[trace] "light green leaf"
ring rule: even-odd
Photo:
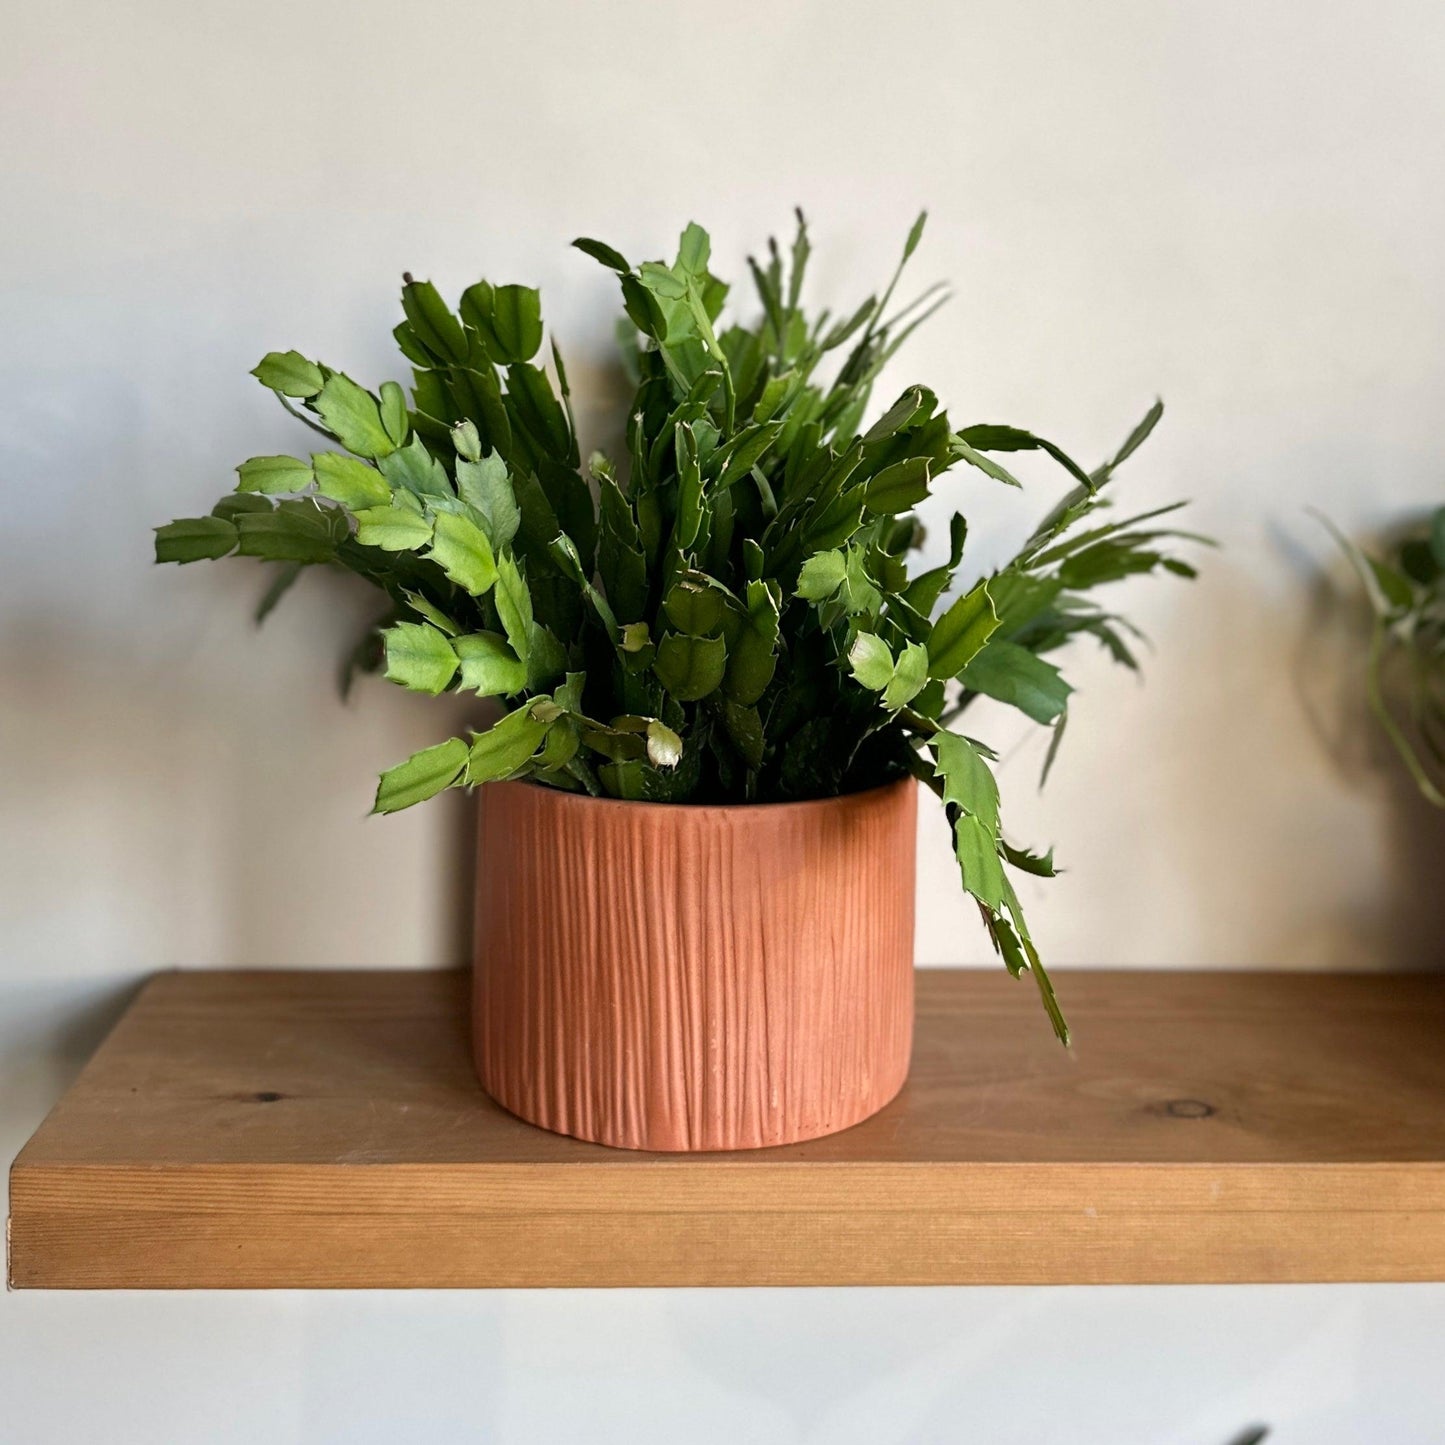
[[[993,639],[959,674],[959,680],[967,688],[1018,708],[1035,721],[1045,725],[1051,723],[1064,712],[1071,689],[1057,668],[1020,645],[1003,639]]]
[[[380,388],[380,410],[384,429],[395,446],[400,447],[405,442],[409,428],[408,413],[405,394],[400,385],[393,381],[385,381]]]
[[[461,686],[487,696],[510,695],[521,691],[527,686],[527,667],[516,655],[503,637],[497,633],[485,632],[457,637],[452,644],[461,664]]]
[[[946,731],[939,731],[930,740],[936,758],[935,775],[944,781],[943,801],[958,805],[966,813],[978,818],[991,837],[996,837],[999,824],[999,797],[996,777],[978,748],[971,740]]]
[[[377,401],[372,395],[342,373],[333,373],[326,381],[315,400],[315,407],[328,428],[346,449],[360,456],[374,459],[388,456],[395,448],[383,425]]]
[[[325,378],[320,368],[297,352],[293,351],[268,353],[251,372],[268,388],[284,396],[301,399],[312,397],[322,389]]]
[[[511,647],[524,662],[528,659],[531,648],[531,631],[533,624],[533,610],[530,592],[515,561],[508,555],[504,554],[496,559],[497,575],[495,586],[494,601]]]
[[[373,507],[385,507],[390,503],[391,492],[385,481],[375,468],[349,455],[335,452],[313,454],[311,460],[319,493],[336,501],[354,513]]]
[[[444,468],[432,455],[420,436],[415,436],[410,443],[382,458],[379,464],[383,475],[393,487],[405,489],[419,496],[431,496],[449,498],[454,495]]]
[[[922,645],[910,642],[904,648],[897,661],[891,678],[884,689],[883,704],[887,709],[896,710],[906,705],[921,691],[927,680],[928,657],[925,649]]]
[[[846,559],[841,551],[832,550],[816,553],[805,561],[799,576],[795,595],[806,600],[817,602],[824,601],[833,595],[842,584],[847,572]]]
[[[434,796],[457,782],[468,759],[468,746],[462,739],[455,738],[413,754],[407,761],[381,774],[373,810],[377,814],[393,813]]]
[[[860,632],[848,654],[848,661],[853,675],[863,686],[875,691],[884,691],[894,676],[894,658],[887,644],[876,635],[866,632]]]
[[[481,457],[481,445],[479,432],[474,422],[469,419],[464,419],[451,429],[451,434],[458,457],[471,462],[479,461]]]
[[[360,545],[376,547],[389,552],[412,551],[420,550],[432,539],[433,523],[415,510],[394,501],[391,505],[366,509],[354,513],[359,527],[355,538]]]
[[[507,778],[525,767],[542,744],[552,721],[540,721],[531,715],[534,703],[525,705],[502,718],[490,730],[474,735],[467,764],[466,780],[470,784],[478,784]]]
[[[698,638],[676,633],[662,637],[653,666],[653,671],[671,695],[679,702],[696,701],[713,693],[721,684],[726,668],[726,646],[722,637]]]
[[[460,459],[455,466],[458,491],[462,499],[477,509],[485,521],[494,549],[499,549],[511,543],[520,526],[521,515],[506,465],[499,453],[493,452],[477,460]]]
[[[893,515],[910,511],[928,496],[930,477],[931,458],[914,457],[885,468],[867,483],[864,493],[864,503],[867,510],[876,514]]]
[[[954,826],[955,851],[966,891],[996,912],[1004,906],[1005,881],[995,836],[976,815],[964,813],[958,816]]]
[[[956,676],[967,663],[981,651],[1000,623],[986,583],[981,581],[968,593],[957,599],[933,625],[926,643],[929,660],[929,676],[944,679]]]
[[[411,608],[450,637],[455,638],[461,630],[456,621],[419,592],[403,589],[403,595]]]
[[[638,653],[650,644],[650,632],[648,624],[643,621],[624,625],[621,629],[618,645],[623,652]]]
[[[462,515],[443,512],[435,517],[433,543],[429,554],[451,580],[475,597],[483,596],[493,585],[497,577],[497,568],[492,549],[485,533],[468,518]]]
[[[312,468],[304,461],[288,456],[259,456],[247,460],[236,468],[239,479],[237,491],[258,492],[270,495],[302,493],[311,485],[313,478]]]
[[[214,515],[191,519],[181,519],[155,529],[155,559],[157,563],[172,563],[183,564],[206,559],[216,559],[226,556],[236,548],[238,540],[237,530],[231,521]]]
[[[435,695],[443,691],[457,672],[459,660],[451,644],[441,631],[427,623],[400,622],[385,630],[383,634],[386,661],[385,674],[388,679],[414,691]]]

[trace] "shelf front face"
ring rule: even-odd
[[[482,1093],[470,1069],[465,976],[422,971],[173,973],[154,978],[12,1166],[9,1270],[14,1287],[430,1287],[1445,1280],[1445,977],[1070,971],[1060,981],[1077,1042],[1070,1052],[1053,1042],[1030,984],[990,971],[920,971],[913,1071],[901,1096],[872,1120],[833,1137],[761,1152],[680,1156],[620,1152],[541,1132],[503,1112]]]

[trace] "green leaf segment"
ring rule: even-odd
[[[1068,1035],[1009,878],[1012,869],[1049,877],[1053,862],[1005,841],[991,752],[954,725],[983,696],[1061,732],[1071,691],[1050,655],[1085,633],[1132,669],[1131,629],[1088,595],[1101,585],[1157,570],[1193,575],[1167,548],[1182,535],[1156,525],[1171,508],[1118,522],[1103,520],[1113,470],[1142,443],[1162,413],[1156,404],[1112,459],[1090,474],[1051,441],[993,422],[955,430],[931,390],[913,385],[865,426],[878,376],[908,335],[947,298],[936,287],[895,308],[892,296],[924,229],[920,215],[888,287],[838,318],[802,307],[810,240],[801,213],[792,246],[749,261],[758,312],[751,324],[724,320],[730,287],[711,272],[708,233],[690,224],[673,260],[633,264],[602,241],[578,240],[577,248],[615,273],[621,290],[623,361],[636,386],[625,416],[625,458],[581,457],[562,356],[546,339],[537,291],[477,282],[451,307],[431,284],[405,277],[396,342],[412,369],[409,389],[388,380],[376,392],[294,351],[269,353],[253,374],[327,444],[313,455],[252,457],[238,468],[238,487],[208,514],[156,529],[156,560],[184,563],[236,554],[282,563],[267,609],[304,566],[327,565],[360,575],[384,595],[387,611],[351,661],[424,694],[462,691],[497,700],[498,722],[420,752],[382,775],[374,809],[387,814],[452,788],[512,777],[599,796],[666,802],[758,803],[835,796],[913,774],[940,796],[952,827],[961,877],[1007,967],[1034,975],[1058,1035]],[[913,509],[970,479],[1019,484],[997,456],[1032,451],[1059,466],[1072,488],[1005,568],[958,588],[967,525],[954,514],[946,561],[918,570],[909,561],[925,537]]]

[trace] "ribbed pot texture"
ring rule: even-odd
[[[916,784],[910,779],[858,794],[810,802],[749,806],[688,806],[600,800],[525,783],[490,784],[482,788],[473,1029],[476,1063],[482,1085],[504,1108],[546,1129],[617,1147],[665,1151],[731,1150],[797,1142],[849,1127],[884,1107],[903,1086],[912,1038]]]

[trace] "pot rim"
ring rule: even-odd
[[[739,815],[790,810],[821,810],[901,789],[919,781],[912,775],[906,773],[903,777],[867,788],[820,798],[756,803],[682,803],[595,797],[584,792],[571,792],[535,782],[528,778],[501,780],[482,784],[478,791],[479,798],[485,798],[486,790],[499,784],[515,784],[546,795],[559,804],[614,809],[649,810],[670,813]]]

